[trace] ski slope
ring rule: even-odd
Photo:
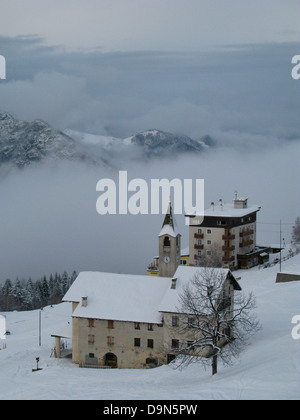
[[[300,398],[300,341],[292,338],[292,329],[296,326],[291,323],[293,317],[300,314],[300,282],[276,284],[275,279],[279,268],[278,264],[270,268],[262,269],[242,270],[235,272],[236,277],[241,277],[240,283],[244,292],[255,292],[257,303],[257,314],[263,329],[252,338],[250,344],[233,366],[228,367],[218,366],[218,374],[212,377],[210,370],[205,371],[201,366],[195,364],[183,370],[175,369],[169,365],[150,370],[92,369],[82,369],[72,364],[70,359],[57,359],[50,357],[54,342],[51,334],[71,322],[71,305],[67,303],[45,308],[41,313],[41,346],[39,346],[39,311],[0,313],[6,316],[6,328],[12,333],[4,340],[0,340],[0,348],[7,347],[0,351],[0,400],[71,400],[185,400],[224,399],[236,400],[245,399],[257,400],[266,399],[271,400],[284,399],[291,400]],[[300,273],[300,254],[282,263],[282,272]],[[32,372],[36,366],[36,357],[40,358],[39,366],[43,370]]]

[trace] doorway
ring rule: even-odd
[[[104,365],[113,368],[117,368],[118,366],[117,360],[117,356],[115,354],[111,353],[107,353],[104,357]]]

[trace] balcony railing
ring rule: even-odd
[[[235,234],[226,234],[222,236],[222,240],[226,240],[226,241],[230,240],[234,240],[235,238]]]
[[[254,230],[253,229],[249,229],[244,231],[243,231],[239,233],[240,238],[254,234]]]
[[[202,244],[195,244],[194,247],[194,249],[201,250],[203,250],[204,245]]]
[[[228,256],[223,256],[222,259],[223,262],[229,262],[234,261],[234,256],[226,257]]]
[[[250,240],[243,240],[243,241],[239,243],[240,248],[248,246],[253,245],[254,241],[249,239]]]
[[[194,238],[199,239],[203,239],[204,238],[204,234],[203,233],[199,234],[201,233],[195,233],[194,236]]]
[[[235,250],[235,246],[233,245],[231,246],[222,246],[222,250],[225,251],[230,251],[228,252]]]

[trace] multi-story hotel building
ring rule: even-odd
[[[191,266],[202,266],[206,265],[221,266],[231,268],[249,268],[260,263],[264,250],[256,246],[256,225],[257,213],[261,208],[255,205],[248,206],[248,198],[238,198],[236,193],[233,203],[225,204],[221,198],[216,206],[212,201],[210,209],[206,210],[202,216],[191,216],[187,215],[189,218],[189,261]]]

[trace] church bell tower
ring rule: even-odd
[[[166,214],[164,220],[161,231],[159,235],[159,277],[173,277],[180,262],[181,244],[181,235],[175,232],[174,222],[171,203],[169,203],[168,209]]]

